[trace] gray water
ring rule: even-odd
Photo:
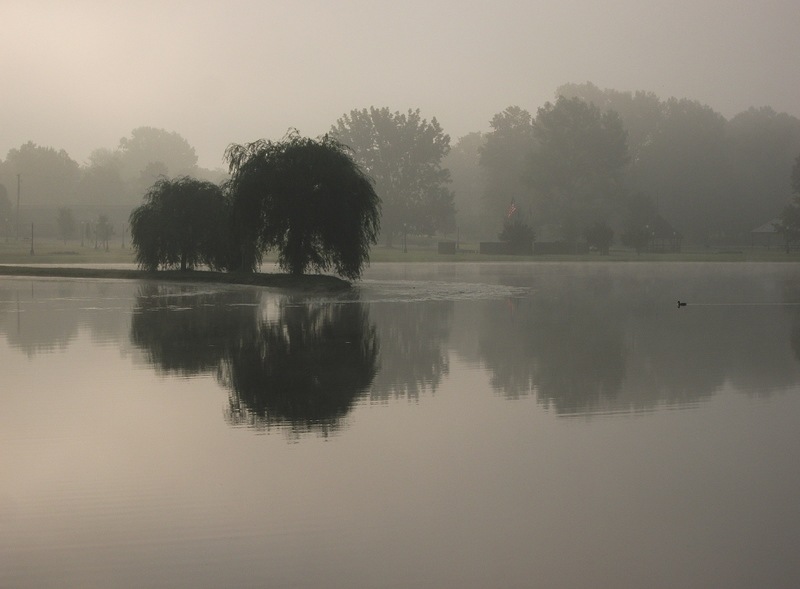
[[[353,292],[324,298],[246,287],[54,279],[0,279],[0,582],[2,588],[281,587],[487,588],[492,587],[800,587],[800,361],[800,268],[792,264],[530,264],[375,265]]]

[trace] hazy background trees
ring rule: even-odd
[[[622,194],[623,168],[628,160],[626,133],[618,114],[612,110],[602,111],[592,103],[587,103],[576,98],[568,99],[562,96],[554,103],[547,103],[538,110],[533,125],[533,137],[536,143],[528,164],[527,179],[533,189],[533,216],[536,225],[549,228],[552,237],[574,243],[590,226],[599,222],[608,223],[619,209]]]
[[[485,140],[484,134],[477,132],[472,132],[458,139],[452,147],[450,151],[442,160],[442,166],[450,172],[451,182],[450,186],[454,196],[455,220],[456,228],[460,237],[468,239],[477,240],[482,236],[486,218],[484,202],[486,181],[484,168],[480,165],[481,149]]]
[[[800,119],[767,107],[751,108],[727,120],[708,106],[692,100],[671,98],[664,100],[649,92],[622,92],[610,89],[602,90],[590,83],[562,85],[556,93],[618,112],[627,133],[630,159],[626,172],[627,193],[640,193],[649,196],[659,214],[694,244],[729,243],[748,244],[751,230],[776,218],[791,196],[788,180],[793,159],[800,150]]]
[[[775,221],[793,196],[789,180],[794,159],[800,151],[800,119],[767,107],[753,107],[727,119],[710,106],[685,98],[662,98],[651,92],[602,89],[590,83],[560,85],[551,104],[509,106],[486,121],[475,121],[476,130],[488,123],[488,131],[468,133],[452,142],[436,118],[425,120],[418,110],[392,111],[385,107],[353,110],[339,118],[329,133],[353,150],[355,159],[375,182],[375,190],[382,200],[382,231],[388,244],[405,233],[453,235],[457,228],[462,241],[496,240],[512,199],[518,208],[521,220],[535,229],[538,240],[585,239],[587,226],[604,221],[613,231],[616,242],[628,245],[638,241],[647,226],[661,225],[683,237],[686,246],[750,245],[752,229]],[[63,150],[30,142],[10,150],[0,162],[0,183],[7,188],[2,230],[13,236],[15,226],[37,222],[37,235],[58,237],[58,208],[69,207],[84,231],[103,213],[118,233],[124,231],[128,216],[158,179],[188,176],[218,184],[229,178],[227,171],[199,168],[195,150],[184,137],[173,131],[144,126],[135,128],[116,145],[96,148],[85,162],[76,162]],[[623,133],[627,144],[627,161],[621,149]],[[18,181],[20,189],[19,220],[16,208]]]
[[[502,228],[502,223],[510,204],[513,200],[521,210],[523,215],[529,215],[532,207],[532,193],[527,179],[531,155],[535,145],[533,134],[533,119],[528,111],[516,106],[511,106],[493,117],[490,123],[491,131],[485,135],[485,141],[479,150],[480,156],[479,162],[485,173],[484,206],[485,219],[490,233],[495,234]]]
[[[29,141],[18,148],[10,149],[0,168],[0,182],[16,193],[18,178],[27,205],[50,205],[55,207],[71,204],[75,198],[75,192],[80,176],[80,167],[65,150],[41,146]]]
[[[13,211],[11,202],[8,196],[8,192],[4,184],[0,184],[0,230],[7,241],[10,236],[13,216]]]
[[[595,105],[576,98],[568,99],[562,96],[554,103],[547,103],[538,110],[535,118],[525,109],[513,105],[494,116],[491,122],[492,129],[480,149],[480,164],[485,171],[485,211],[489,227],[498,227],[512,201],[519,212],[520,220],[530,225],[546,240],[564,240],[574,243],[588,226],[597,221],[608,222],[617,211],[623,190],[624,167],[628,160],[625,130],[617,113],[611,110],[602,111]]]
[[[375,189],[381,199],[382,214],[381,221],[382,232],[387,244],[391,245],[394,238],[409,233],[432,235],[438,231],[451,232],[455,228],[453,195],[449,187],[450,175],[447,169],[442,167],[442,161],[450,149],[450,136],[445,134],[435,117],[429,122],[421,117],[419,109],[406,112],[391,112],[387,107],[354,110],[342,116],[331,129],[330,134],[353,150],[355,160],[375,182]]]
[[[758,220],[762,223],[774,220],[776,213],[787,201],[791,187],[787,180],[787,174],[793,165],[795,156],[800,153],[800,120],[784,113],[776,113],[771,107],[750,108],[729,120],[725,128],[730,152],[728,203],[721,212],[725,223],[724,229],[733,234],[754,229],[749,220]],[[796,192],[800,189],[795,185]]]
[[[150,127],[139,127],[132,131],[130,137],[123,137],[116,148],[99,147],[92,152],[87,161],[81,164],[72,159],[66,151],[29,142],[9,151],[4,160],[0,160],[0,182],[6,187],[7,197],[14,202],[9,230],[17,223],[16,198],[19,191],[20,200],[19,221],[23,227],[35,221],[37,235],[61,237],[57,210],[68,206],[73,212],[76,223],[85,231],[96,223],[99,215],[105,215],[112,226],[122,232],[132,208],[141,203],[144,194],[159,179],[189,175],[216,183],[222,182],[227,176],[224,170],[207,170],[197,166],[197,156],[193,147],[178,133]]]
[[[73,212],[70,208],[66,207],[59,208],[57,222],[59,233],[59,237],[66,243],[68,239],[72,238],[76,230],[76,224]]]

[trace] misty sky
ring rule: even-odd
[[[751,106],[766,106],[800,117],[800,6],[797,1],[649,0],[495,0],[491,2],[438,0],[392,2],[380,0],[144,1],[80,1],[0,0],[0,158],[26,141],[64,149],[81,164],[95,147],[113,148],[137,126],[153,126],[180,133],[196,148],[202,167],[222,167],[222,154],[228,143],[282,137],[290,126],[311,137],[325,132],[344,112],[373,105],[398,110],[419,107],[424,118],[436,117],[454,140],[468,132],[488,130],[490,117],[512,104],[532,111],[553,98],[557,85],[590,81],[602,88],[653,91],[664,99],[673,96],[697,99],[729,117]]]

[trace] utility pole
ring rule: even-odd
[[[34,224],[32,221],[31,226],[31,242],[30,255],[33,256],[34,254]]]
[[[17,198],[16,221],[16,240],[19,241],[19,225],[20,203],[21,179],[21,174],[17,173]]]

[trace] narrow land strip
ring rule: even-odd
[[[227,273],[207,271],[161,271],[151,272],[142,270],[101,268],[51,267],[40,267],[12,265],[0,265],[0,276],[52,277],[73,278],[153,280],[177,282],[196,282],[249,285],[310,291],[339,291],[349,289],[351,285],[347,281],[334,276],[317,274],[309,275],[301,275],[262,273]]]

